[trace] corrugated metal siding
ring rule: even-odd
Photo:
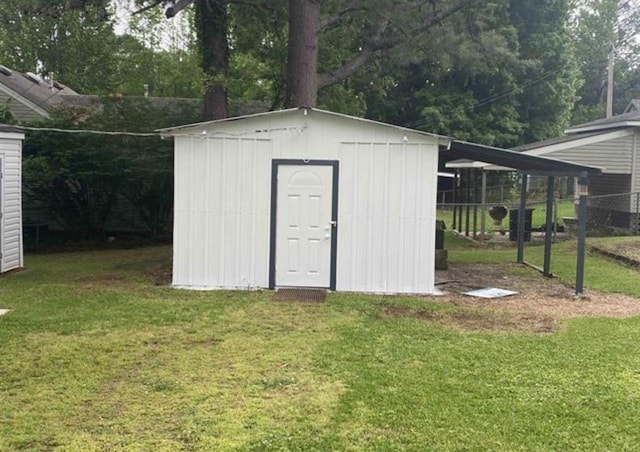
[[[548,157],[568,161],[573,163],[593,166],[604,168],[604,173],[630,174],[632,166],[632,158],[634,146],[634,142],[633,133],[627,136],[602,142],[554,152],[544,155]]]
[[[258,120],[238,121],[186,131],[187,136],[176,137],[175,172],[174,272],[173,283],[176,287],[205,288],[251,288],[268,286],[271,161],[275,158],[338,160],[340,165],[338,235],[337,290],[388,293],[428,293],[433,292],[436,178],[438,153],[435,138],[382,126],[339,118],[319,116],[310,118],[296,112],[290,115],[266,116]],[[229,138],[215,136],[224,132]],[[202,138],[202,129],[210,138]]]
[[[337,290],[390,293],[425,293],[433,291],[433,250],[435,246],[433,232],[435,213],[436,180],[432,175],[437,166],[437,154],[433,146],[421,144],[353,143],[344,143],[341,147],[340,158],[341,172],[338,241],[338,271]]]
[[[1,268],[3,272],[22,266],[23,261],[22,240],[21,186],[21,140],[3,139],[0,132],[0,158],[3,162],[2,195],[2,229],[2,250],[2,263]]]
[[[175,160],[175,179],[174,268],[173,283],[177,286],[212,288],[251,288],[268,287],[268,264],[269,248],[269,207],[271,164],[271,144],[269,140],[246,138],[178,138],[175,145],[179,147]]]

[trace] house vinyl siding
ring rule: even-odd
[[[2,235],[0,243],[0,250],[2,254],[0,270],[4,272],[23,266],[22,235],[21,190],[21,140],[2,138],[4,133],[0,132],[0,159],[2,163],[0,170],[3,174],[0,184],[1,188],[0,193],[2,204],[0,208],[2,215],[0,219],[0,231]]]
[[[15,118],[21,121],[28,122],[42,119],[47,116],[47,112],[40,108],[40,112],[15,97],[15,94],[11,95],[9,91],[0,89],[0,104],[5,105],[8,101],[9,109]]]
[[[604,174],[591,177],[589,181],[589,206],[594,207],[625,212],[630,212],[631,205],[630,205],[632,197],[627,194],[630,192],[631,180],[631,175]],[[605,196],[615,194],[618,196]]]
[[[543,154],[546,157],[567,161],[572,163],[593,166],[603,168],[603,173],[622,174],[631,174],[634,148],[634,133],[629,133],[628,135],[615,139],[568,149]]]
[[[631,191],[635,193],[640,192],[640,132],[636,131],[633,136],[633,156],[634,156],[632,164],[633,170],[631,185]]]
[[[269,287],[269,274],[272,166],[274,160],[289,159],[296,161],[337,161],[339,166],[337,229],[336,290],[378,293],[432,293],[434,288],[435,210],[438,157],[438,138],[389,126],[311,111],[308,116],[298,109],[291,112],[203,125],[175,132],[175,188],[173,285],[180,288],[201,289],[252,289]]]

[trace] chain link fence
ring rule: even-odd
[[[625,193],[606,195],[591,196],[587,197],[587,230],[589,235],[598,236],[633,235],[640,235],[640,223],[639,219],[640,207],[640,193],[637,192],[633,193]]]
[[[457,231],[462,235],[476,239],[488,238],[497,234],[504,236],[508,234],[514,239],[517,231],[517,219],[520,202],[515,200],[505,202],[467,203],[438,202],[437,207],[437,216],[439,220],[444,220],[446,227]],[[587,235],[594,236],[640,235],[640,193],[620,193],[618,194],[591,196],[587,197]],[[562,198],[555,196],[553,202],[553,232],[571,235],[577,233],[577,200],[573,198]],[[547,206],[546,201],[526,200],[525,237],[528,240],[532,233],[544,233],[546,229],[546,218]]]

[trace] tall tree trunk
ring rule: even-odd
[[[198,0],[196,4],[196,27],[199,31],[200,47],[202,58],[202,67],[206,75],[204,101],[204,110],[203,115],[205,120],[227,118],[227,100],[226,83],[229,55],[227,36],[227,12],[224,0]]]
[[[286,74],[286,90],[285,107],[315,107],[317,100],[317,88],[318,44],[320,21],[320,7],[321,0],[289,0],[288,15],[289,31],[287,69]]]

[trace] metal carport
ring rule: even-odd
[[[547,194],[547,204],[543,274],[547,276],[551,276],[550,269],[551,247],[553,219],[553,189],[556,176],[571,176],[579,178],[580,193],[579,202],[576,274],[575,293],[580,295],[584,289],[584,269],[587,207],[586,200],[589,180],[589,176],[602,173],[602,169],[544,157],[529,155],[518,152],[500,148],[475,144],[458,140],[452,140],[448,146],[440,148],[440,162],[448,168],[471,168],[478,167],[478,162],[495,165],[491,170],[505,170],[518,171],[522,176],[518,223],[517,246],[517,263],[524,263],[524,243],[526,196],[528,175],[540,175],[548,177]]]

